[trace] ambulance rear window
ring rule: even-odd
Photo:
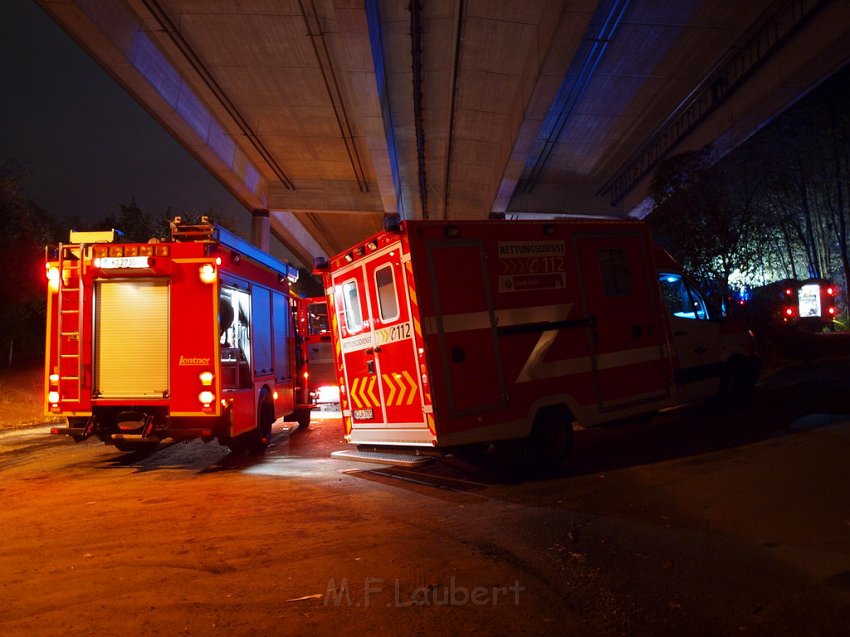
[[[359,331],[363,325],[359,294],[356,280],[350,280],[342,286],[346,326],[349,332],[354,333]]]
[[[392,267],[390,263],[375,270],[374,274],[379,304],[380,314],[382,321],[386,322],[394,320],[399,317],[399,313],[396,290]]]

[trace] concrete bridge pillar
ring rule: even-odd
[[[270,251],[270,227],[269,210],[265,209],[254,209],[252,212],[252,222],[251,243],[266,252]]]

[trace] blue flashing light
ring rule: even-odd
[[[274,272],[294,282],[292,278],[292,273],[294,270],[294,274],[296,282],[298,278],[298,270],[292,266],[282,262],[272,256],[254,245],[220,226],[215,226],[213,234],[213,238],[221,245],[236,251],[242,255],[268,268]]]

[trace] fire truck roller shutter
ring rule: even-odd
[[[144,398],[161,397],[169,391],[169,284],[165,278],[97,282],[96,290],[96,349],[95,390],[101,398]]]

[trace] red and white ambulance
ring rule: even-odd
[[[317,267],[325,277],[346,440],[362,449],[432,450],[503,441],[518,441],[523,454],[557,465],[570,453],[574,423],[589,426],[721,394],[734,397],[748,394],[757,378],[758,362],[750,333],[713,315],[704,299],[670,256],[652,245],[646,224],[635,221],[563,220],[551,221],[408,221],[398,224],[390,218],[387,229]]]
[[[124,451],[155,447],[161,440],[218,439],[232,448],[260,451],[268,445],[274,420],[281,415],[308,425],[310,416],[300,359],[295,354],[296,307],[288,286],[297,278],[297,269],[279,261],[204,217],[199,225],[187,225],[177,218],[172,225],[172,240],[143,243],[118,243],[115,231],[71,233],[70,243],[47,247],[46,265],[48,278],[45,383],[46,414],[67,417],[68,425],[51,431],[83,440],[92,434]]]

